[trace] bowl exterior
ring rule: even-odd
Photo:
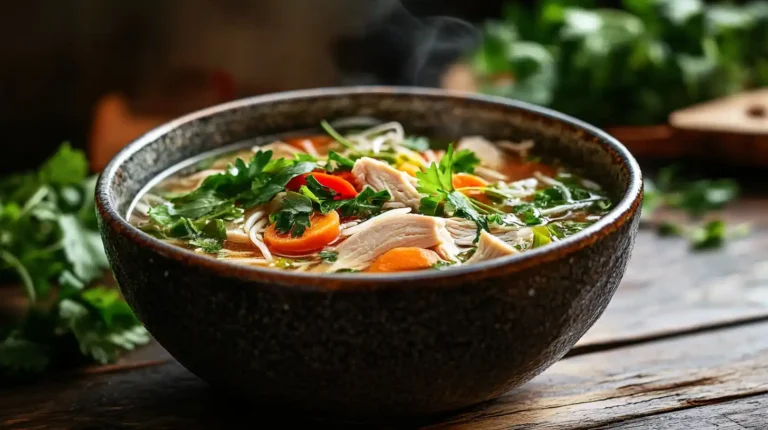
[[[427,276],[413,275],[391,280],[353,276],[347,278],[297,277],[275,270],[259,272],[163,246],[119,219],[119,213],[143,183],[159,169],[152,160],[168,167],[174,159],[188,157],[206,144],[177,142],[180,153],[169,158],[162,140],[201,132],[206,125],[225,131],[239,126],[217,123],[217,116],[229,116],[236,106],[202,121],[153,133],[108,167],[97,189],[98,216],[107,255],[123,295],[151,333],[181,364],[209,383],[252,399],[335,416],[386,417],[444,412],[489,400],[530,380],[564,355],[604,311],[625,272],[638,227],[640,198],[637,167],[586,130],[551,117],[543,119],[519,106],[506,107],[523,116],[509,115],[509,122],[540,135],[545,148],[561,146],[565,154],[591,168],[619,195],[624,192],[623,209],[609,224],[574,241],[567,241],[515,262],[491,264],[467,271],[451,270]],[[363,111],[367,114],[387,116],[387,107],[366,109],[332,100],[328,103],[312,102],[312,106],[328,106],[326,115]],[[428,103],[423,106],[436,108],[423,116],[446,115],[446,105],[463,118],[481,118],[482,112],[463,111],[464,99],[455,98],[442,107]],[[479,105],[493,121],[506,121],[495,101]],[[409,95],[380,93],[370,96],[401,100]],[[283,112],[286,123],[297,120]]]

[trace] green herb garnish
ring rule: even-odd
[[[84,153],[65,143],[37,171],[7,177],[0,179],[0,278],[23,288],[28,302],[28,308],[23,318],[0,325],[0,379],[9,376],[20,378],[68,363],[75,363],[86,359],[104,363],[112,361],[122,352],[149,341],[149,336],[116,289],[96,285],[109,269],[98,229],[93,199],[96,176],[88,176],[87,160]]]

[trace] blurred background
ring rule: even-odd
[[[35,168],[65,140],[88,151],[96,171],[121,147],[146,130],[181,114],[231,99],[277,91],[335,85],[390,84],[456,87],[507,96],[553,107],[602,126],[661,124],[673,110],[768,83],[768,33],[764,24],[768,11],[765,2],[707,2],[696,0],[552,1],[452,0],[226,0],[214,2],[199,0],[130,1],[72,0],[33,0],[25,2],[5,2],[0,19],[0,125],[2,154],[15,162],[0,164],[2,171]],[[570,8],[583,8],[586,14],[565,13]],[[599,8],[617,8],[607,13],[591,13]]]

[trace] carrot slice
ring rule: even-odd
[[[385,272],[398,272],[428,269],[440,260],[439,256],[433,251],[415,247],[402,247],[392,249],[381,255],[374,261],[367,271],[380,273]]]
[[[298,191],[302,185],[306,185],[306,180],[307,176],[311,175],[316,179],[318,183],[335,191],[337,194],[334,199],[339,200],[343,200],[355,198],[358,193],[354,186],[349,182],[339,176],[330,175],[325,173],[312,172],[300,175],[290,180],[286,186],[286,189],[293,191]]]
[[[471,174],[463,173],[459,173],[452,176],[452,185],[457,189],[472,187],[485,187],[490,183],[479,177]],[[467,196],[475,199],[483,203],[488,203],[489,201],[484,192],[480,190],[462,190],[461,192]]]
[[[340,221],[338,213],[332,211],[327,214],[313,213],[310,218],[310,222],[311,226],[305,230],[301,237],[292,237],[290,233],[278,233],[275,229],[274,223],[268,227],[264,234],[264,241],[271,251],[277,254],[286,255],[302,255],[318,251],[322,249],[327,245],[335,240],[340,235]]]

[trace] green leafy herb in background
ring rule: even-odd
[[[669,113],[692,104],[768,84],[768,2],[761,0],[742,5],[725,2],[709,4],[699,0],[624,0],[622,10],[599,8],[594,1],[544,0],[531,6],[509,1],[502,19],[488,21],[483,27],[484,41],[471,60],[479,79],[481,91],[548,106],[601,126],[656,124],[665,122]]]
[[[88,360],[105,363],[113,360],[122,352],[148,342],[150,337],[115,289],[96,285],[107,272],[108,265],[97,227],[93,197],[96,177],[88,176],[87,161],[83,153],[65,144],[36,171],[2,178],[0,185],[0,288],[18,288],[12,284],[21,285],[30,304],[23,318],[0,324],[0,378],[13,375],[21,376],[44,371],[59,364]],[[80,356],[72,357],[71,351],[79,352]]]
[[[705,216],[724,207],[739,195],[739,186],[735,181],[728,179],[713,180],[705,179],[687,181],[680,178],[679,168],[674,165],[660,170],[655,181],[645,178],[642,219],[654,226],[661,236],[678,236],[686,238],[693,250],[703,250],[721,247],[729,240],[740,238],[748,233],[750,225],[742,224],[729,228],[722,219],[705,220]],[[675,222],[664,218],[656,220],[659,209],[664,209],[682,212],[688,217],[689,222]]]

